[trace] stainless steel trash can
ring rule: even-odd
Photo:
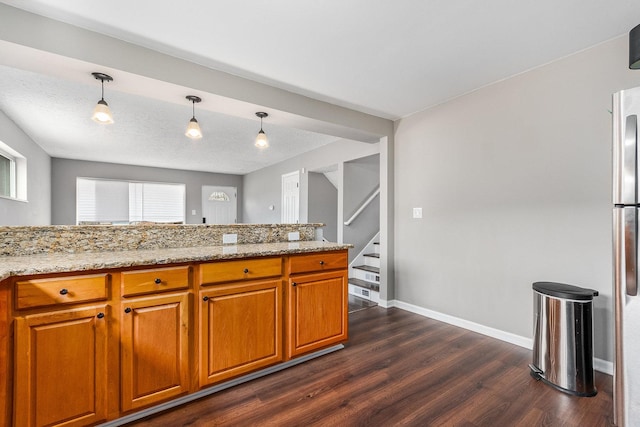
[[[576,396],[595,396],[597,392],[594,382],[593,357],[593,331],[592,327],[593,297],[598,295],[598,291],[560,283],[548,282],[536,282],[532,284],[534,299],[534,320],[533,363],[529,366],[533,377],[541,380],[559,390]]]

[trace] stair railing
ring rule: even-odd
[[[380,191],[380,187],[378,186],[370,196],[363,203],[348,220],[344,222],[344,226],[349,226],[366,208],[375,198],[375,197],[379,195]]]

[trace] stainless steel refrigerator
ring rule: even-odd
[[[614,380],[614,420],[619,427],[640,426],[640,296],[638,292],[638,267],[640,251],[638,243],[639,221],[640,215],[639,184],[640,151],[638,145],[638,116],[640,116],[640,87],[622,91],[613,95],[613,236],[615,341]]]

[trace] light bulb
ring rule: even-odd
[[[202,133],[198,123],[194,116],[189,122],[185,134],[188,137],[192,139],[198,139],[202,138]]]
[[[258,134],[255,141],[255,146],[259,148],[265,148],[269,147],[269,145],[267,137],[263,130],[261,129]]]
[[[108,105],[102,98],[97,104],[95,108],[92,116],[92,120],[102,124],[113,124],[114,122],[112,114]]]

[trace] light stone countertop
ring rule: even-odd
[[[192,262],[203,262],[216,260],[245,258],[261,256],[272,256],[349,249],[354,245],[319,241],[297,241],[293,242],[247,244],[233,245],[154,249],[135,250],[104,252],[88,252],[68,254],[63,253],[43,254],[24,256],[0,256],[0,281],[12,276],[22,276],[40,274],[122,268],[137,266],[148,266]]]

